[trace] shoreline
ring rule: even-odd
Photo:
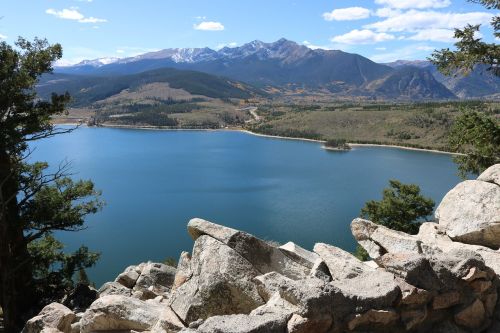
[[[88,126],[87,124],[69,123],[56,123],[53,125],[81,126],[84,127],[102,127],[107,128],[128,129],[152,130],[165,131],[235,131],[261,137],[283,140],[292,140],[299,141],[320,143],[324,144],[327,140],[310,139],[306,138],[288,137],[276,135],[272,135],[253,132],[242,128],[220,128],[216,129],[200,128],[201,129],[193,128],[192,129],[186,128],[171,128],[152,126],[117,125],[110,125]],[[430,149],[410,147],[391,144],[354,143],[346,143],[353,148],[358,147],[372,147],[389,148],[416,151],[435,153],[440,154],[455,155],[459,156],[464,154],[443,151],[435,149]],[[321,145],[321,148],[327,150],[334,150],[332,149]],[[339,150],[335,149],[335,151],[349,151],[347,150]]]

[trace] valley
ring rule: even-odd
[[[443,150],[447,150],[447,133],[459,111],[467,108],[493,115],[500,115],[500,79],[487,71],[486,66],[477,66],[474,71],[466,75],[443,76],[429,61],[399,61],[381,65],[359,55],[333,50],[313,50],[289,40],[281,39],[273,43],[254,41],[240,47],[224,48],[217,51],[208,48],[192,49],[167,49],[134,57],[102,62],[98,59],[66,67],[57,67],[54,74],[44,76],[36,89],[40,97],[47,100],[52,92],[61,93],[68,91],[73,98],[68,114],[54,118],[55,123],[83,123],[93,126],[133,127],[175,129],[243,129],[260,134],[321,140],[342,139],[352,143],[369,143]]]

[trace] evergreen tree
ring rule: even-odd
[[[3,311],[6,332],[19,332],[26,319],[36,313],[44,303],[57,299],[66,289],[71,287],[74,273],[80,269],[93,265],[98,256],[84,247],[69,255],[62,253],[62,245],[51,235],[55,231],[77,231],[83,228],[85,215],[98,212],[102,204],[92,182],[88,181],[74,181],[68,178],[68,164],[62,164],[55,171],[49,172],[47,163],[39,162],[31,164],[27,162],[30,154],[29,143],[72,131],[71,129],[59,128],[51,124],[51,116],[65,113],[65,108],[70,99],[68,94],[59,95],[53,94],[49,101],[41,100],[36,97],[35,87],[41,75],[52,72],[52,63],[63,55],[60,44],[50,45],[46,40],[38,39],[31,41],[19,38],[14,48],[5,42],[0,42],[0,304]]]
[[[383,197],[381,201],[369,200],[361,210],[361,215],[375,223],[380,224],[391,229],[412,234],[418,233],[420,224],[419,222],[432,214],[435,205],[434,201],[421,195],[419,186],[412,184],[404,184],[396,180],[390,180],[390,187],[383,190]]]

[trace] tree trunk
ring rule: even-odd
[[[18,185],[15,176],[12,175],[13,167],[11,159],[6,151],[0,151],[0,182],[4,183],[0,190],[0,302],[4,316],[4,326],[6,332],[19,332],[22,328],[32,306],[31,302],[33,299],[29,282],[32,277],[31,267],[26,243],[23,231],[23,227],[19,220],[19,208],[17,202]]]

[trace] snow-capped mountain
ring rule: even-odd
[[[387,64],[378,64],[362,56],[337,50],[312,49],[289,40],[281,39],[275,42],[269,43],[256,40],[238,47],[227,47],[217,50],[206,48],[172,48],[121,59],[108,58],[85,61],[73,66],[56,67],[56,72],[68,74],[105,76],[128,75],[164,68],[197,71],[224,77],[258,86],[295,87],[349,94],[367,94],[391,96],[406,94],[410,98],[450,98],[454,95],[464,98],[471,98],[496,95],[500,86],[500,78],[489,75],[473,75],[451,78],[442,76],[433,65],[426,61],[411,61],[403,60]],[[396,91],[399,87],[405,87],[404,92]]]

